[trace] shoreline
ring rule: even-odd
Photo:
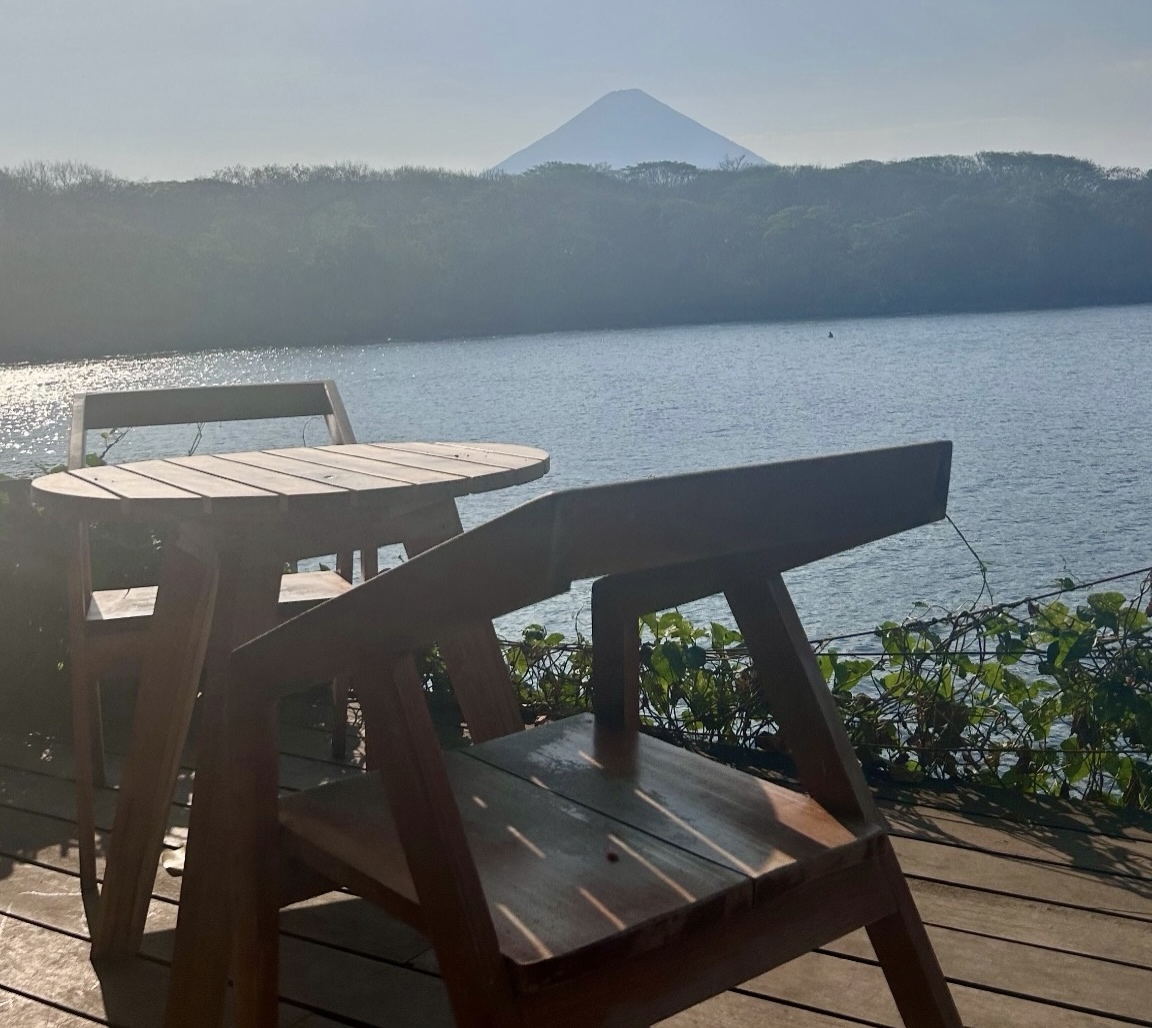
[[[1007,307],[999,308],[948,309],[889,313],[840,313],[819,316],[771,319],[748,319],[654,322],[638,324],[514,331],[500,333],[371,338],[346,341],[238,343],[234,345],[214,345],[184,349],[66,354],[38,357],[0,357],[0,373],[6,370],[109,360],[146,360],[170,357],[284,350],[330,349],[337,350],[398,345],[481,342],[539,337],[628,334],[639,332],[684,328],[742,327],[804,325],[821,325],[827,328],[853,321],[900,321],[913,318],[936,319],[989,316],[996,317],[1054,312],[1069,313],[1147,307],[1152,309],[1152,298],[1134,302]]]

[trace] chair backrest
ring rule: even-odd
[[[88,433],[93,430],[316,416],[324,417],[331,441],[337,444],[355,443],[355,437],[335,382],[330,379],[304,382],[121,391],[77,394],[73,399],[67,466],[73,470],[85,465]],[[70,601],[82,621],[92,590],[88,526],[79,525],[72,543],[73,558],[70,564]],[[352,554],[337,554],[337,569],[351,581]],[[371,573],[375,573],[375,548],[364,551],[371,566]]]
[[[335,381],[330,380],[304,382],[143,390],[80,394],[74,397],[68,456],[68,468],[78,468],[84,465],[87,433],[92,430],[296,417],[324,416],[332,442],[340,444],[356,441]]]
[[[451,626],[500,616],[567,591],[574,580],[642,573],[649,583],[649,610],[676,605],[721,591],[717,567],[755,555],[758,568],[781,572],[945,517],[952,443],[937,442],[548,493],[447,541],[338,598],[301,615],[235,652],[248,673],[265,679],[327,676],[364,660],[427,646]]]

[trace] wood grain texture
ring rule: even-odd
[[[947,928],[928,927],[933,944],[950,979],[975,987],[1002,989],[1036,1001],[1091,1009],[1101,1014],[1123,1018],[1151,1020],[1152,970],[1102,961],[1091,961],[1065,952],[1026,946],[1007,940],[977,936]],[[825,947],[828,952],[864,959],[875,959],[867,938],[858,932]]]
[[[373,882],[389,907],[429,935],[459,1024],[645,1025],[859,927],[868,928],[906,1024],[958,1028],[959,1020],[917,912],[781,580],[778,565],[890,534],[942,515],[951,448],[938,444],[578,490],[546,497],[439,546],[226,655],[272,620],[276,589],[271,560],[238,547],[228,562],[209,651],[200,770],[175,954],[170,1024],[216,1024],[223,1004],[232,923],[243,960],[236,962],[237,1010],[243,1024],[275,1024],[279,987],[278,907],[285,897],[324,887],[289,866],[293,858],[352,888]],[[768,690],[811,801],[638,736],[634,727],[590,724],[549,753],[545,775],[511,770],[483,757],[507,746],[535,755],[555,741],[545,730],[523,734],[488,619],[506,605],[537,599],[586,574],[630,575],[705,563],[709,583],[720,577]],[[352,660],[370,718],[384,733],[377,815],[364,817],[365,787],[338,783],[297,804],[295,824],[278,817],[274,708],[283,676],[342,670]],[[358,507],[378,493],[418,488],[382,475],[378,461],[309,451],[224,455],[222,461],[343,489]],[[469,755],[441,756],[410,651],[434,640],[442,645],[477,746]],[[265,583],[244,603],[232,578],[247,561]],[[467,459],[510,462],[529,457],[480,449]],[[458,481],[418,485],[445,500]],[[458,794],[455,766],[466,769],[467,800]],[[203,510],[225,504],[227,496],[201,497]],[[412,551],[428,545],[417,533],[404,540]],[[390,817],[395,831],[370,833]],[[836,502],[847,488],[856,506]]]
[[[878,864],[889,893],[895,901],[896,911],[866,925],[866,931],[902,1019],[907,1026],[930,1028],[962,1028],[960,1016],[936,954],[889,841],[885,837],[880,844]]]
[[[1085,832],[1039,826],[1010,835],[1005,834],[995,822],[983,817],[966,817],[948,812],[916,807],[885,808],[885,819],[894,833],[906,837],[931,839],[961,848],[1048,863],[1058,867],[1076,866],[1134,878],[1152,878],[1152,842],[1136,839],[1085,836]]]
[[[87,499],[114,506],[120,504],[121,498],[116,492],[102,487],[95,482],[72,472],[63,472],[44,477],[44,486],[37,495],[56,495],[65,501],[73,499]]]
[[[755,968],[786,963],[826,941],[845,934],[850,924],[882,916],[888,906],[866,862],[813,880],[768,902],[739,912],[698,932],[687,933],[676,947],[652,950],[631,960],[602,968],[596,976],[565,982],[527,997],[527,1020],[542,1025],[592,1025],[649,1024],[741,983],[756,973]]]
[[[294,503],[300,503],[302,498],[308,496],[331,496],[345,491],[337,486],[309,480],[276,471],[230,461],[221,456],[205,454],[182,458],[170,458],[170,463],[207,473],[223,481],[234,483],[240,495],[250,489],[257,489],[286,498],[291,497]]]
[[[647,736],[597,725],[591,715],[578,715],[519,735],[463,750],[460,756],[503,769],[539,789],[544,789],[744,875],[758,877],[801,860],[814,860],[858,837],[809,798]],[[859,821],[857,831],[866,835],[868,826]]]
[[[892,843],[906,874],[930,881],[955,884],[1090,911],[1097,911],[1136,919],[1145,924],[1152,923],[1152,890],[1142,886],[1132,888],[1128,879],[1078,867],[1053,867],[1026,860],[938,845],[927,840],[893,837]]]
[[[428,502],[530,482],[548,471],[548,455],[542,451],[524,447],[525,455],[503,458],[500,464],[447,456],[396,451],[397,461],[386,460],[391,451],[354,446],[337,445],[170,458],[72,470],[36,478],[32,491],[51,516],[112,520],[162,521],[212,516],[243,520],[282,516],[298,503],[305,510],[344,510],[357,505],[384,507],[397,501],[410,504],[412,490],[423,490]]]
[[[597,722],[606,727],[626,728],[634,731],[640,728],[640,616],[659,605],[639,604],[631,589],[616,576],[606,576],[594,582],[591,601],[593,632],[596,643],[593,651],[592,686],[593,706]]]
[[[978,787],[953,783],[924,783],[919,786],[895,786],[889,783],[877,788],[877,796],[882,802],[910,809],[915,808],[951,812],[978,820],[1076,832],[1102,839],[1128,839],[1152,843],[1152,832],[1145,822],[1146,816],[1139,811],[1116,808],[1098,803],[1081,803],[1073,806],[1055,797],[1024,795],[993,787]]]
[[[749,994],[795,1004],[833,1016],[842,1016],[854,1023],[899,1028],[901,1019],[885,983],[881,969],[874,962],[841,958],[827,953],[809,953],[790,963],[745,983],[741,988]],[[1121,1021],[1100,1013],[1065,1008],[1000,991],[990,991],[954,983],[951,989],[966,1028],[1117,1028],[1132,1021]]]
[[[203,505],[204,498],[202,494],[173,486],[136,472],[126,465],[111,465],[102,467],[94,467],[66,473],[69,482],[80,480],[97,486],[127,502],[143,500],[159,509],[168,509],[169,501],[175,501],[185,507],[195,504]]]
[[[191,933],[177,931],[174,966],[193,965],[206,987],[180,991],[187,978],[174,975],[168,1010],[179,1010],[186,1024],[218,1024],[225,995],[221,987],[226,979],[231,951],[231,935],[218,929],[227,922],[234,899],[230,872],[235,853],[229,815],[231,793],[247,783],[233,781],[229,759],[230,743],[239,726],[230,717],[229,654],[239,642],[268,629],[275,621],[280,578],[278,569],[261,560],[258,548],[224,551],[219,562],[220,587],[204,668],[197,751],[198,771],[185,862],[180,920],[213,929]],[[259,770],[265,744],[272,749],[271,783],[275,792],[275,725],[253,723],[243,726],[250,734],[252,759]],[[277,888],[274,874],[269,886]]]
[[[371,494],[386,490],[401,488],[406,484],[383,475],[369,474],[362,471],[351,471],[341,466],[341,461],[304,460],[283,451],[270,450],[247,453],[220,454],[221,459],[241,466],[276,471],[297,479],[333,486],[347,491],[351,501],[357,493]],[[437,480],[436,485],[444,484],[443,480]]]
[[[134,473],[209,499],[216,497],[231,497],[239,500],[248,497],[266,500],[276,494],[255,486],[227,480],[199,469],[168,460],[158,459],[132,462],[131,467]]]
[[[511,444],[495,443],[404,442],[372,444],[375,448],[399,454],[409,453],[420,456],[431,456],[457,460],[472,461],[479,464],[510,469],[527,467],[539,459],[539,451],[533,447]]]
[[[451,466],[453,470],[441,470],[434,467],[425,467],[413,462],[407,465],[391,463],[381,460],[375,460],[357,453],[349,453],[347,447],[300,447],[273,451],[278,455],[322,466],[333,467],[407,484],[430,484],[457,481],[467,477],[463,472],[469,467],[461,462],[443,462]],[[471,468],[480,474],[491,472],[490,468],[475,465]]]
[[[450,779],[503,952],[521,965],[567,954],[613,934],[622,926],[635,926],[681,904],[687,892],[700,902],[731,889],[743,890],[745,904],[753,899],[744,875],[656,839],[621,821],[570,805],[559,805],[530,784],[455,754],[447,762]],[[301,793],[282,801],[281,822],[287,831],[339,850],[339,859],[416,902],[416,893],[378,775]]]
[[[529,458],[498,463],[461,457],[411,451],[383,444],[360,444],[346,449],[358,457],[375,463],[390,473],[408,469],[417,473],[436,472],[453,477],[462,477],[467,473],[481,474],[490,473],[494,467],[530,467],[532,462]]]

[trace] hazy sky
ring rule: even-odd
[[[856,159],[1020,149],[1085,156],[1105,165],[1152,166],[1152,0],[487,0],[419,0],[403,4],[370,0],[0,0],[0,167],[35,158],[82,160],[130,177],[188,178],[228,165],[356,160],[383,167],[412,164],[478,169],[490,166],[552,129],[609,90],[637,87],[775,162],[837,164]]]

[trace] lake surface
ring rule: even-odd
[[[1152,306],[1063,311],[691,327],[303,349],[245,350],[0,367],[0,472],[24,476],[64,459],[71,394],[82,391],[324,378],[336,379],[360,439],[498,440],[534,444],[551,451],[552,473],[537,483],[461,501],[465,522],[472,525],[551,488],[943,438],[955,441],[949,512],[986,563],[997,600],[1039,592],[1064,573],[1085,580],[1152,564]],[[922,528],[788,575],[800,612],[812,635],[857,630],[910,613],[916,601],[954,606],[971,602],[981,586],[975,562],[949,524]],[[208,426],[199,453],[326,441],[322,421],[289,426],[266,424]],[[189,449],[195,429],[133,430],[108,456],[118,460]],[[534,617],[569,633],[576,619],[587,629],[586,591],[511,619],[517,626]]]

